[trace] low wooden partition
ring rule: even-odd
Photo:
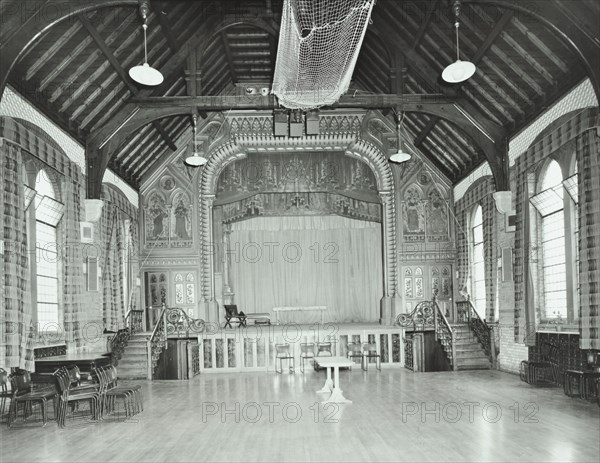
[[[275,371],[276,344],[289,343],[295,359],[296,370],[300,365],[300,344],[333,340],[333,355],[346,356],[348,343],[375,343],[380,354],[382,367],[401,367],[404,361],[402,347],[403,329],[396,326],[384,326],[375,323],[371,324],[325,324],[299,325],[295,324],[279,325],[250,325],[246,327],[231,329],[221,329],[214,333],[204,333],[199,336],[200,350],[200,373],[216,372]],[[374,363],[375,359],[369,360]]]

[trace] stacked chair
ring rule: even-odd
[[[111,365],[93,370],[95,374],[98,377],[102,399],[101,409],[105,415],[114,412],[117,400],[122,400],[126,418],[128,418],[143,411],[143,399],[142,390],[140,385],[128,386],[118,386],[117,372],[116,367]]]
[[[66,417],[69,406],[74,410],[82,402],[89,402],[89,407],[92,419],[97,421],[100,417],[101,395],[100,388],[95,385],[83,386],[79,385],[80,375],[77,367],[71,368],[63,367],[54,373],[56,388],[58,395],[57,420],[60,427],[65,427],[66,421]]]
[[[39,405],[42,413],[43,427],[47,422],[47,417],[48,401],[56,399],[56,390],[48,390],[34,391],[29,371],[19,369],[9,376],[11,384],[11,389],[12,393],[8,419],[8,427],[10,428],[16,419],[18,414],[19,406],[22,405],[24,421],[33,413],[33,406]]]

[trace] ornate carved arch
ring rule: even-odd
[[[218,242],[213,236],[212,210],[216,192],[218,178],[225,167],[229,164],[247,156],[246,151],[268,148],[287,149],[298,149],[298,140],[277,138],[265,135],[257,136],[236,136],[236,141],[227,141],[208,152],[208,162],[201,172],[198,185],[199,197],[199,240],[201,248],[200,281],[200,294],[203,302],[215,308],[214,267],[213,243]],[[396,239],[396,210],[394,198],[394,184],[392,172],[384,152],[375,145],[360,138],[358,133],[345,133],[343,134],[323,134],[316,136],[306,137],[301,140],[305,149],[340,150],[344,145],[346,155],[356,158],[367,164],[375,176],[383,210],[382,219],[383,247],[384,296],[381,307],[391,307],[391,300],[397,296],[397,283],[398,277]],[[382,323],[390,323],[395,316],[392,309],[382,310]]]

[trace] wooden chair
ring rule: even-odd
[[[242,313],[238,313],[237,305],[229,305],[225,304],[224,307],[226,312],[225,317],[226,322],[225,323],[224,328],[228,327],[233,328],[230,322],[238,323],[238,327],[246,326],[246,316]]]

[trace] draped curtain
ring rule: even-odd
[[[138,222],[135,218],[131,218],[129,225],[129,230],[131,242],[127,253],[127,257],[130,267],[131,278],[129,286],[130,290],[130,294],[126,295],[128,302],[128,308],[131,310],[138,310],[139,306],[139,296],[137,288],[137,280],[139,273],[139,262],[138,258],[139,254]]]
[[[1,204],[3,220],[3,235],[4,247],[2,281],[0,281],[3,307],[0,311],[0,361],[5,368],[18,367],[32,371],[34,367],[33,356],[33,347],[32,310],[29,295],[29,270],[27,248],[26,221],[23,189],[21,147],[7,140],[0,138],[0,158]]]
[[[138,251],[137,210],[119,190],[107,185],[102,186],[102,197],[104,201],[101,219],[101,231],[104,250],[100,259],[100,265],[102,270],[103,292],[103,317],[105,328],[112,330],[118,330],[125,326],[124,318],[128,310],[137,308],[138,300],[136,280],[139,270],[137,259]],[[123,288],[124,274],[123,259],[129,261],[131,276],[129,283],[130,292],[126,295]],[[126,219],[130,220],[129,232],[131,236],[131,247],[127,247],[124,224]]]
[[[120,258],[123,248],[123,238],[120,225],[118,209],[110,202],[105,199],[105,203],[102,212],[102,241],[105,247],[103,255],[100,261],[102,271],[103,307],[103,319],[105,328],[115,331],[124,327],[125,306],[125,302],[123,290],[123,268],[120,264]]]
[[[63,289],[62,296],[64,319],[64,328],[66,339],[73,343],[73,347],[81,347],[84,342],[83,323],[85,323],[85,314],[83,296],[85,290],[82,266],[83,260],[80,238],[81,204],[82,186],[70,178],[64,177],[62,184],[62,198],[65,204],[65,211],[62,221],[62,225],[64,241],[62,265],[63,279],[62,283]]]
[[[493,195],[495,187],[492,177],[484,177],[472,185],[456,205],[457,230],[456,230],[458,257],[459,289],[471,294],[470,281],[471,270],[470,265],[471,225],[470,217],[477,205],[482,205],[482,219],[484,242],[484,247],[486,295],[486,318],[490,321],[494,321],[494,316],[496,312],[497,270],[498,249],[497,245],[497,212]]]
[[[579,199],[580,234],[579,238],[580,260],[580,349],[600,349],[600,145],[599,126],[581,133],[577,139],[577,157],[579,165],[578,185]]]
[[[231,282],[238,308],[246,313],[259,312],[271,312],[274,306],[326,306],[325,322],[372,322],[378,320],[380,303],[383,292],[381,225],[377,223],[355,220],[337,216],[297,216],[256,218],[234,223],[230,239],[229,254],[231,273]],[[280,320],[301,323],[312,323],[320,320],[321,312],[295,312],[291,314],[281,314]]]

